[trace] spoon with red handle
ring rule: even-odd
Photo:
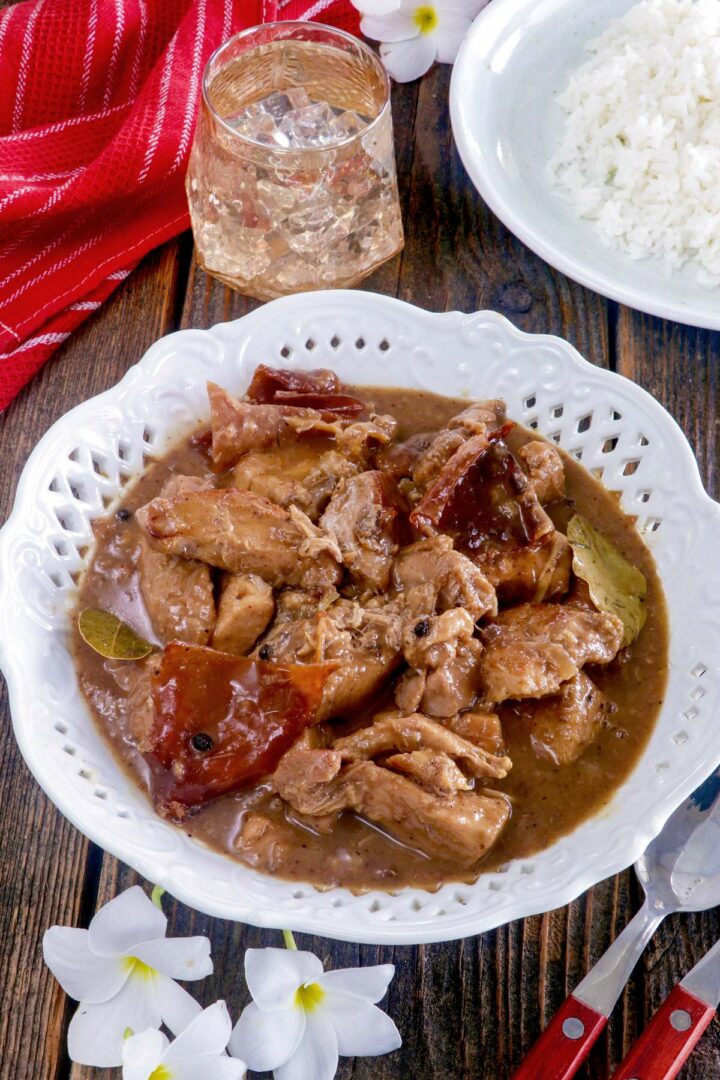
[[[662,920],[673,912],[703,910],[720,904],[720,774],[720,769],[710,776],[672,816],[634,866],[645,893],[645,901],[635,916],[561,1007],[513,1076],[511,1080],[571,1080],[601,1033],[639,957]]]
[[[674,1080],[714,1016],[720,1000],[720,942],[718,942],[673,990],[636,1041],[614,1075],[613,1080]]]

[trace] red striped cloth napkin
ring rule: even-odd
[[[211,52],[233,32],[272,19],[315,18],[357,32],[358,17],[348,0],[29,0],[0,11],[0,411],[74,328],[101,304],[146,252],[189,226],[183,181],[197,112],[202,70]]]

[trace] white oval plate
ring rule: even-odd
[[[623,378],[588,364],[561,338],[524,335],[495,312],[432,314],[393,299],[365,292],[315,292],[275,301],[236,322],[173,334],[157,342],[117,386],[70,411],[43,437],[24,468],[12,516],[0,534],[0,656],[9,686],[14,730],[23,755],[39,783],[67,817],[91,839],[194,908],[216,916],[363,942],[412,943],[443,940],[478,933],[509,920],[563,905],[592,884],[628,865],[641,853],[675,807],[720,761],[717,721],[720,691],[720,508],[704,493],[691,449],[674,421],[648,394]],[[619,492],[654,552],[668,598],[672,627],[670,677],[666,702],[649,745],[631,776],[603,812],[541,853],[482,876],[474,885],[447,884],[434,894],[408,888],[393,896],[376,890],[360,897],[340,888],[324,891],[267,877],[210,850],[161,819],[116,762],[81,698],[68,646],[74,579],[91,550],[93,520],[108,510],[149,457],[208,418],[206,378],[241,393],[258,362],[303,368],[329,365],[347,382],[415,387],[451,395],[500,396],[507,400],[509,415],[555,439],[591,469],[602,469],[605,485]]]
[[[691,263],[670,275],[660,260],[636,260],[602,245],[589,221],[578,218],[573,208],[553,186],[545,169],[560,139],[563,115],[553,98],[566,85],[569,73],[583,62],[585,45],[630,8],[635,0],[492,0],[476,19],[462,45],[453,70],[450,93],[450,107],[453,132],[463,163],[484,201],[515,235],[552,266],[597,292],[636,309],[698,327],[720,329],[720,288],[708,290],[697,284]]]

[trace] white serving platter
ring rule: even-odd
[[[596,882],[630,864],[657,833],[670,813],[720,761],[718,718],[720,690],[720,507],[704,493],[692,451],[676,423],[650,395],[620,376],[590,365],[566,342],[553,336],[526,336],[494,312],[432,314],[391,298],[355,291],[309,293],[276,301],[235,322],[173,334],[158,341],[117,386],[69,411],[39,442],[23,471],[12,516],[0,533],[0,661],[8,682],[14,731],[32,774],[63,813],[88,837],[194,908],[224,918],[363,942],[408,943],[439,941],[479,933],[507,921],[560,906]],[[434,893],[407,888],[394,895],[375,890],[357,897],[341,887],[324,891],[267,877],[205,847],[156,815],[147,799],[119,767],[81,698],[69,649],[69,616],[77,577],[92,549],[92,522],[111,508],[147,460],[209,417],[205,386],[208,378],[241,393],[258,362],[288,367],[333,367],[346,382],[413,387],[453,395],[504,397],[510,416],[551,437],[618,492],[653,551],[666,589],[671,621],[670,675],[667,695],[656,729],[636,768],[603,812],[542,852],[481,876],[474,885],[447,884]]]

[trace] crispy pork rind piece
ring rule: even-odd
[[[273,587],[288,585],[314,590],[337,584],[342,576],[341,555],[333,538],[319,529],[297,508],[283,509],[260,496],[230,488],[214,488],[209,490],[189,491],[170,498],[157,497],[136,512],[136,518],[152,548],[167,554],[196,559],[232,573],[256,574]]]
[[[272,665],[178,642],[168,645],[151,671],[153,723],[142,744],[150,770],[152,794],[160,814],[180,821],[213,798],[233,792],[271,772],[306,727],[313,722],[330,669],[325,665]]]
[[[623,627],[621,620],[615,616],[570,605],[545,603],[520,605],[504,611],[480,631],[483,648],[480,664],[480,678],[485,701],[496,704],[509,699],[540,698],[558,693],[563,683],[574,678],[586,663],[606,664],[614,659],[622,645]]]

